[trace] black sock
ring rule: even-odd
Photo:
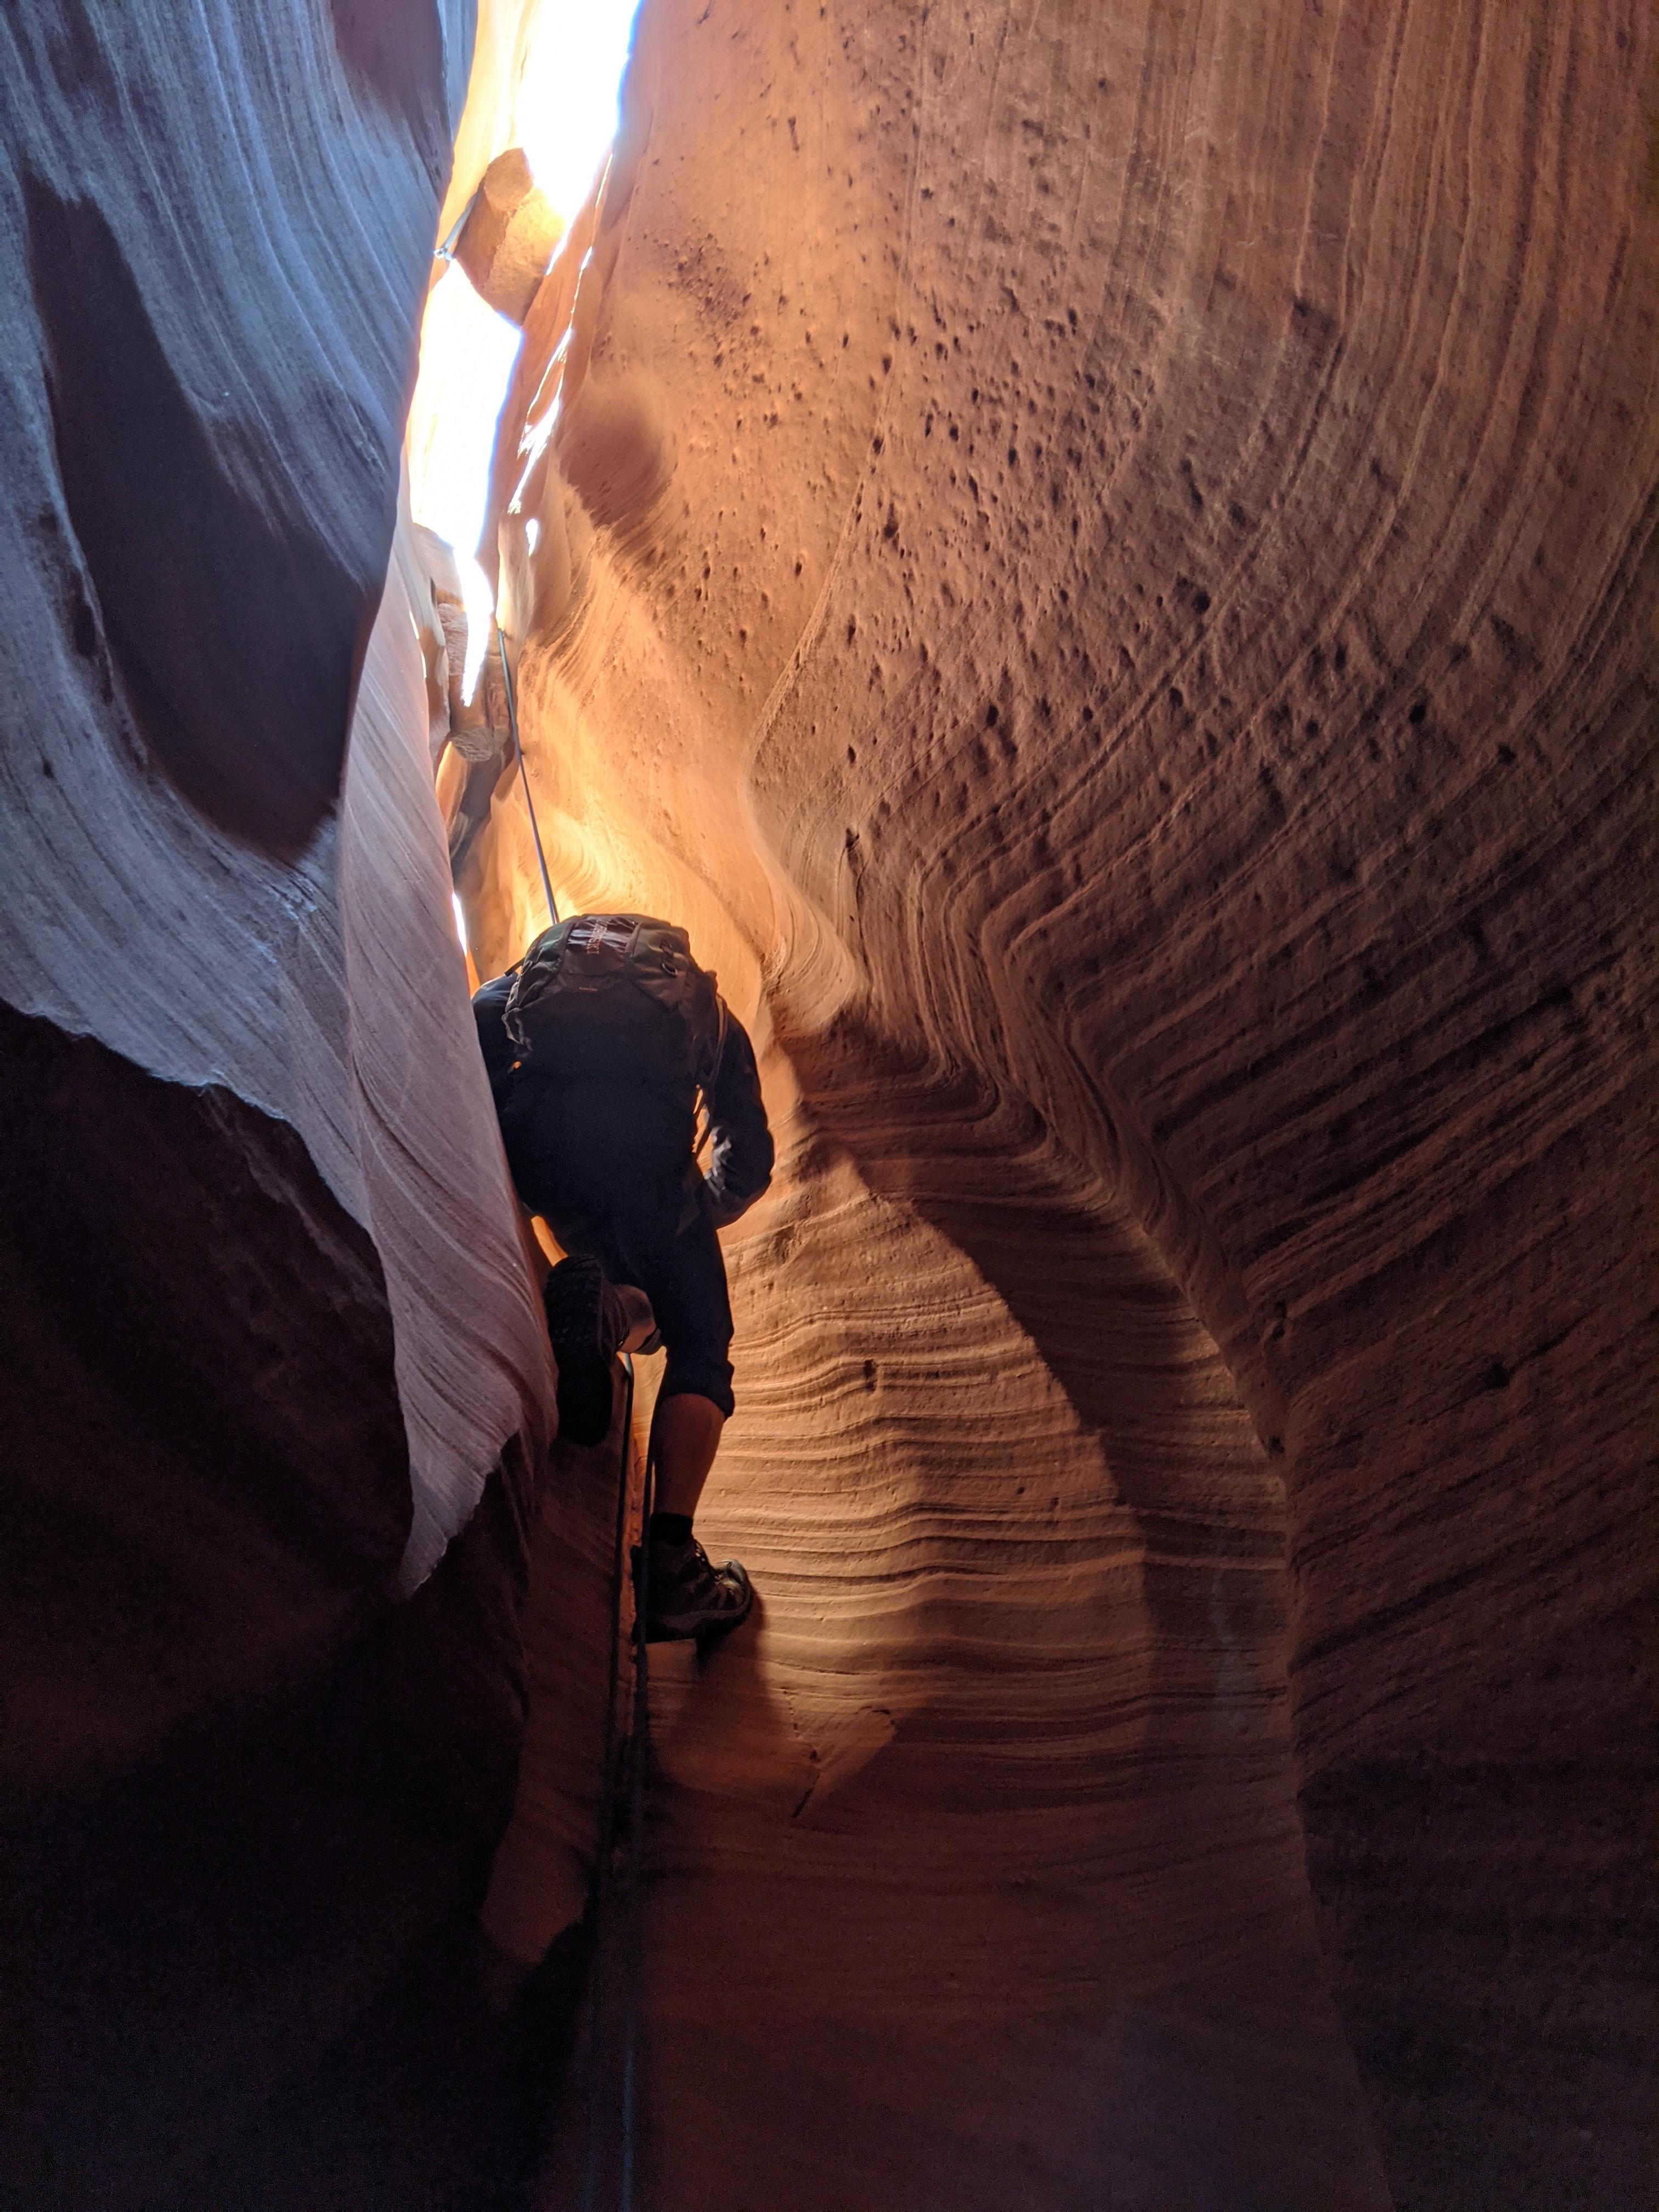
[[[682,1546],[690,1540],[692,1530],[692,1516],[653,1510],[650,1519],[649,1540],[653,1542]]]

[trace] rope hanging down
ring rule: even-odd
[[[503,678],[510,733],[522,784],[550,923],[557,923],[559,917],[554,899],[519,733],[513,680],[506,651],[504,636],[498,623],[493,623]],[[482,185],[476,187],[460,211],[444,240],[434,249],[433,258],[452,264],[459,235],[478,198]]]
[[[495,624],[495,637],[502,674],[510,734],[522,785],[550,923],[557,924],[559,917],[552,890],[519,732],[514,684],[507,653],[503,631]]]

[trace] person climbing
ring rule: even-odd
[[[610,1425],[611,1357],[640,1339],[641,1316],[623,1286],[635,1285],[648,1297],[668,1359],[651,1429],[656,1490],[647,1540],[647,1636],[656,1640],[734,1628],[750,1610],[752,1585],[738,1561],[713,1566],[693,1532],[694,1517],[732,1406],[730,1302],[718,1231],[737,1219],[769,1187],[775,1157],[751,1042],[678,926],[647,915],[605,914],[569,917],[540,934],[515,966],[475,994],[475,1017],[513,1178],[525,1206],[544,1220],[568,1256],[550,1275],[544,1297],[555,1351],[574,1388],[561,1406],[599,1442]],[[698,1100],[706,1116],[707,1173],[699,1169]]]

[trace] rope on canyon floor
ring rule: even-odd
[[[599,2212],[600,2110],[605,2084],[599,2045],[604,2019],[612,1865],[620,1852],[623,1878],[622,1935],[623,1992],[617,2212],[632,2212],[635,2189],[639,1993],[643,1954],[643,1901],[639,1864],[646,1777],[648,1674],[646,1653],[646,1571],[647,1541],[655,1472],[653,1454],[647,1452],[642,1481],[640,1541],[634,1559],[634,1700],[631,1726],[618,1758],[617,1698],[620,1682],[622,1595],[626,1547],[635,1381],[633,1357],[623,1355],[626,1382],[613,1553],[610,1655],[594,1878],[590,1907],[594,1938],[584,2008],[586,2081],[585,2140],[581,2212]],[[626,1811],[620,1835],[617,1821],[620,1765],[626,1760]]]
[[[655,1455],[648,1450],[642,1483],[641,1542],[635,1559],[634,1629],[635,1686],[633,1723],[629,1741],[629,1799],[624,1840],[623,1993],[619,2212],[633,2212],[637,2126],[636,2091],[641,1995],[644,1959],[644,1906],[641,1863],[644,1844],[644,1802],[649,1745],[647,1622],[648,1535],[654,1491]]]
[[[626,1387],[614,1531],[607,1686],[593,1876],[589,1906],[594,1940],[584,1999],[581,2043],[586,2069],[584,2176],[581,2199],[582,2212],[598,2212],[599,2104],[601,2088],[599,2054],[600,1968],[615,1834],[617,1775],[617,1700],[620,1674],[620,1633],[627,1528],[634,1389],[634,1361],[624,1356]]]
[[[503,632],[495,625],[495,639],[502,674],[510,736],[520,777],[550,923],[557,923],[559,917],[552,890],[520,735],[514,684],[507,658]],[[631,1393],[631,1362],[629,1370]]]

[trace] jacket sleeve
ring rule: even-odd
[[[474,996],[472,1003],[480,1047],[498,1110],[510,1084],[516,1053],[505,1025],[505,1012],[516,970],[513,970],[483,985]]]
[[[753,1048],[741,1024],[727,1012],[724,1048],[711,1091],[706,1097],[712,1137],[710,1164],[706,1179],[715,1227],[723,1227],[736,1220],[769,1186],[775,1152],[765,1112]]]

